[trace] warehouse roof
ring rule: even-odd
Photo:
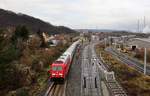
[[[139,47],[144,47],[142,48],[146,47],[144,48],[150,48],[150,38],[133,38],[131,42],[127,43],[130,45],[137,45]]]

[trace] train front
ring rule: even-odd
[[[64,63],[61,61],[55,61],[50,67],[50,79],[53,81],[58,81],[59,80],[64,81],[65,76],[64,67]]]

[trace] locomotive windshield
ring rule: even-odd
[[[61,71],[62,70],[62,66],[54,66],[53,65],[52,70],[57,71]]]

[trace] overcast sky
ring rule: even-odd
[[[18,13],[19,12],[27,14],[41,19],[56,25],[64,25],[73,28],[89,28],[110,29],[119,29],[132,30],[136,30],[137,26],[137,20],[140,19],[142,23],[142,18],[146,15],[147,25],[150,14],[150,1],[148,0],[0,0],[0,8],[11,10]]]

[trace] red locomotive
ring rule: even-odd
[[[50,79],[54,81],[56,80],[60,80],[64,81],[68,73],[71,63],[73,59],[73,56],[75,52],[76,48],[78,45],[80,41],[79,40],[75,42],[60,56],[55,62],[54,62],[51,64],[49,72],[50,74]]]

